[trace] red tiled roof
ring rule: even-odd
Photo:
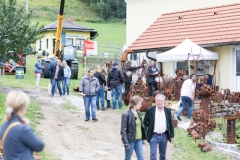
[[[169,48],[174,47],[181,43],[184,40],[188,38],[194,42],[199,45],[230,43],[240,42],[240,3],[236,4],[220,6],[215,7],[198,9],[179,12],[170,13],[164,14],[157,19],[141,36],[137,38],[135,42],[127,49],[131,50],[147,50],[161,48]]]

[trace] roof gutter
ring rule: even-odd
[[[240,40],[239,42],[235,42],[221,43],[212,44],[208,44],[198,45],[201,47],[219,47],[229,45],[240,45]],[[165,47],[161,48],[147,49],[133,50],[135,53],[138,52],[144,52],[149,53],[147,52],[162,51],[166,51],[174,48],[175,47],[176,47],[175,45],[174,47]]]

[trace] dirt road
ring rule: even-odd
[[[43,90],[24,90],[29,96],[34,97],[39,104],[40,104],[45,118],[41,120],[41,124],[37,125],[37,130],[40,131],[42,139],[44,140],[46,146],[45,151],[54,155],[57,159],[66,160],[76,160],[80,159],[87,160],[120,160],[124,159],[124,148],[121,141],[120,130],[121,114],[116,110],[109,109],[104,111],[97,111],[98,122],[89,121],[85,122],[83,99],[80,97],[71,95],[69,96],[61,97],[57,96],[53,98],[49,96],[47,92]],[[171,155],[174,151],[173,145],[169,143],[167,151],[167,159],[172,159]],[[144,150],[145,160],[149,159],[149,144],[146,142],[144,146]],[[0,92],[7,93],[13,88],[5,87],[0,87]],[[132,160],[137,160],[134,152]]]

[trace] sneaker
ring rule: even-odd
[[[85,121],[89,121],[89,119],[85,119]]]
[[[98,108],[97,106],[97,110],[100,110],[99,106]]]
[[[98,121],[98,119],[96,118],[92,118],[93,121]]]
[[[107,106],[106,108],[111,108],[111,106]]]
[[[177,118],[180,122],[181,120],[180,116],[177,116]]]
[[[107,110],[104,108],[100,109],[103,110]]]

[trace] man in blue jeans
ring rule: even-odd
[[[197,81],[197,77],[198,76],[194,75],[189,79],[185,80],[182,86],[181,91],[181,98],[182,106],[179,111],[177,117],[180,122],[181,120],[181,118],[180,115],[181,117],[183,110],[186,108],[187,102],[189,106],[188,115],[188,119],[190,119],[192,115],[193,105],[195,93],[195,84]],[[182,78],[185,79],[186,75]]]
[[[90,119],[90,106],[91,104],[92,120],[94,121],[98,121],[98,119],[96,117],[96,95],[100,87],[99,82],[97,78],[92,75],[94,75],[94,71],[93,70],[89,70],[88,73],[88,75],[83,77],[80,82],[79,89],[80,95],[83,96],[85,109],[85,114],[86,118],[85,121],[89,121]]]
[[[118,63],[114,62],[116,63],[114,63],[112,68],[108,74],[107,83],[109,84],[106,86],[110,86],[110,87],[112,91],[113,98],[112,99],[113,109],[116,109],[116,97],[118,94],[118,106],[120,110],[122,107],[122,85],[124,81],[124,77],[122,71],[118,69]]]
[[[157,160],[157,148],[158,148],[160,156],[159,155],[159,160],[164,160],[168,159],[166,157],[167,141],[172,142],[174,138],[174,127],[173,127],[171,111],[170,109],[164,106],[165,102],[165,96],[161,94],[156,94],[155,99],[156,106],[149,107],[146,111],[146,113],[143,121],[144,127],[147,133],[147,140],[150,144],[150,160]]]

